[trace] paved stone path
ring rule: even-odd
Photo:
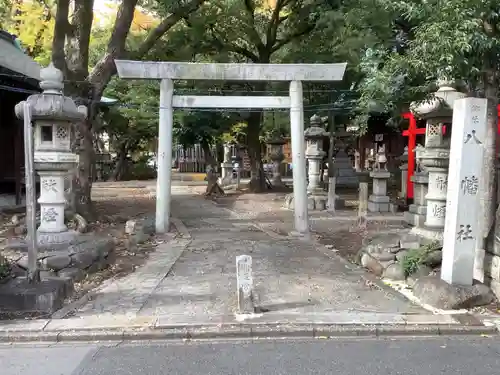
[[[327,314],[331,312],[372,313],[425,313],[422,309],[403,299],[396,292],[374,288],[365,278],[366,272],[348,263],[327,249],[304,241],[292,239],[259,229],[258,224],[250,217],[239,214],[204,199],[188,187],[175,187],[173,193],[172,215],[186,225],[181,231],[184,235],[160,246],[143,267],[124,278],[104,284],[94,294],[91,300],[78,307],[75,316],[82,317],[91,315],[110,314],[141,316],[163,316],[163,323],[215,322],[227,320],[227,316],[233,316],[236,305],[235,256],[245,254],[253,256],[254,280],[262,305],[273,314]]]

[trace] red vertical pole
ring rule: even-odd
[[[414,193],[413,183],[410,178],[413,176],[415,168],[415,158],[416,136],[416,120],[414,116],[411,112],[406,112],[408,113],[404,113],[402,117],[409,120],[410,124],[407,132],[408,136],[408,161],[407,184],[407,198],[414,198]]]

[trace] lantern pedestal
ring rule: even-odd
[[[418,227],[423,227],[426,217],[427,206],[426,205],[426,199],[428,184],[429,180],[427,172],[419,172],[421,173],[416,173],[411,177],[414,187],[414,203],[409,206],[409,210],[404,213],[404,218],[405,222],[413,226]]]
[[[373,178],[373,194],[369,196],[368,203],[368,212],[390,212],[390,200],[387,194],[387,180],[391,177],[391,173],[386,171],[372,171],[369,176]]]

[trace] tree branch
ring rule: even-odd
[[[197,10],[206,0],[192,0],[191,2],[181,7],[162,21],[156,28],[152,30],[142,44],[141,44],[136,52],[131,54],[135,58],[139,59],[143,57],[168,30],[174,26],[177,22],[186,17],[191,13]]]
[[[315,22],[314,24],[308,24],[301,30],[297,32],[289,34],[289,35],[281,39],[277,39],[275,44],[271,50],[272,52],[273,53],[277,51],[287,44],[291,42],[296,39],[308,34],[313,31],[316,26]]]
[[[126,41],[134,16],[135,8],[137,4],[138,0],[123,0],[118,9],[116,18],[111,37],[109,40],[106,52],[102,58],[97,63],[89,75],[88,80],[91,83],[95,90],[94,95],[101,96],[104,89],[116,70],[114,59],[124,54]]]
[[[73,31],[70,35],[66,34],[66,48],[67,52],[66,57],[66,63],[69,71],[79,79],[85,79],[88,73],[89,51],[90,37],[93,19],[93,0],[74,0],[74,9],[72,17],[72,21]]]
[[[277,36],[277,31],[279,26],[282,22],[288,18],[288,16],[280,17],[280,13],[283,9],[289,2],[289,0],[277,0],[276,5],[273,11],[270,22],[269,22],[266,34],[266,48],[269,49],[275,44]]]
[[[67,72],[67,68],[65,50],[65,42],[67,31],[69,27],[69,23],[68,19],[69,13],[69,0],[59,0],[55,19],[54,34],[52,44],[52,61],[56,68],[60,69],[63,73]]]
[[[220,38],[217,37],[217,33],[214,29],[213,25],[210,25],[209,28],[212,34],[213,40],[218,48],[222,49],[239,54],[247,58],[253,62],[256,63],[260,61],[259,56],[245,48],[237,45],[228,41],[224,41]]]
[[[258,50],[259,50],[265,47],[260,36],[257,31],[257,30],[255,26],[255,5],[254,0],[245,0],[245,6],[246,12],[248,15],[250,19],[250,26],[248,30],[250,39],[255,45],[257,49]]]

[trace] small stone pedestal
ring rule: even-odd
[[[423,227],[426,219],[427,206],[426,205],[426,198],[428,187],[428,174],[425,172],[421,172],[415,174],[411,179],[414,184],[414,203],[409,206],[409,210],[404,213],[404,220],[409,224],[416,227]]]
[[[387,171],[372,171],[369,176],[373,178],[373,192],[370,196],[368,200],[368,212],[390,212],[390,200],[387,194],[387,180],[391,177],[391,173]]]

